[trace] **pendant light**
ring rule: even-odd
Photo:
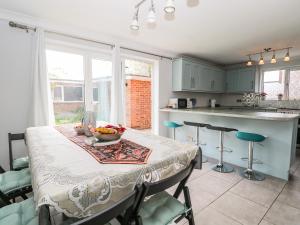
[[[261,52],[260,55],[259,65],[263,65],[264,64],[264,60]]]
[[[286,56],[285,54],[284,61],[286,62],[290,61],[289,51],[289,47],[287,50]]]
[[[275,51],[273,51],[273,55],[272,58],[270,62],[271,64],[275,64],[277,62],[276,59],[275,55]]]
[[[164,11],[169,14],[171,14],[175,12],[175,7],[174,0],[166,0],[166,4],[164,8]]]
[[[249,54],[249,59],[246,65],[248,66],[252,66],[252,62],[251,57]]]
[[[153,0],[151,0],[151,5],[148,13],[147,22],[151,24],[156,22],[156,18],[154,6]]]
[[[134,30],[139,30],[138,17],[138,15],[139,9],[137,9],[135,14],[133,18],[133,20],[130,26],[131,29]]]

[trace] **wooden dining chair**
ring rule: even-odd
[[[25,200],[27,198],[26,194],[32,192],[31,179],[31,177],[30,172],[28,168],[22,170],[16,171],[5,171],[0,165],[0,199],[7,205],[12,203],[11,200],[14,202],[16,197],[21,197]]]
[[[26,168],[28,168],[29,163],[29,159],[28,156],[14,159],[13,155],[12,144],[13,141],[22,140],[23,140],[26,142],[25,138],[25,134],[23,133],[15,133],[17,134],[8,133],[9,151],[9,156],[10,170],[20,170]]]
[[[137,186],[133,191],[116,203],[109,208],[92,216],[83,219],[69,218],[67,220],[63,221],[62,225],[111,225],[110,221],[115,218],[117,218],[121,225],[129,225],[129,220],[131,216],[133,207],[136,203],[141,193],[141,187]],[[39,225],[51,225],[50,219],[50,215],[49,206],[44,205],[40,208],[39,217]],[[119,216],[122,214],[123,216]]]
[[[142,191],[141,196],[138,202],[133,210],[132,217],[132,223],[139,225],[166,225],[171,223],[174,219],[176,223],[185,218],[189,221],[189,225],[195,225],[194,220],[192,207],[190,195],[188,186],[186,186],[187,181],[193,170],[200,156],[198,156],[193,160],[192,160],[189,166],[178,173],[168,178],[153,183],[145,182],[142,186]],[[165,190],[175,185],[178,184],[178,186],[173,196],[168,193]],[[180,202],[178,198],[182,192],[183,190],[184,196],[184,203]],[[151,196],[147,201],[144,201],[146,197],[148,197]],[[199,152],[202,156],[201,147]]]

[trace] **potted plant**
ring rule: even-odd
[[[266,99],[267,93],[263,92],[259,94],[261,95],[260,96],[261,100],[265,101],[264,100]]]
[[[281,94],[276,95],[278,96],[278,100],[281,101],[283,97],[283,94],[279,93]]]

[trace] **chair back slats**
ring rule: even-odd
[[[72,224],[73,225],[103,225],[107,223],[121,214],[133,205],[136,199],[137,194],[137,190],[136,190],[132,192],[119,202],[118,202],[112,206],[108,209],[104,211],[92,216],[79,221]]]
[[[168,178],[153,183],[147,182],[144,183],[144,185],[148,186],[148,191],[146,197],[160,192],[165,190],[173,186],[188,177],[194,167],[196,163],[196,160],[192,160],[189,166],[178,173]]]
[[[168,178],[152,183],[147,182],[143,183],[143,186],[141,195],[138,201],[134,206],[133,215],[135,215],[135,219],[140,217],[138,215],[144,201],[145,197],[161,192],[179,183],[174,195],[172,195],[176,198],[178,198],[180,194],[183,190],[187,181],[193,170],[197,162],[197,155],[191,162],[189,166],[178,173]]]
[[[9,156],[10,170],[11,170],[15,169],[13,167],[13,156],[12,145],[12,141],[20,140],[24,140],[25,142],[25,133],[15,133],[17,134],[8,133],[9,149]]]

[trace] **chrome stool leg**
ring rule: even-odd
[[[212,169],[214,170],[221,173],[228,173],[233,172],[234,168],[232,166],[225,164],[224,164],[223,160],[224,144],[224,131],[220,131],[219,146],[220,152],[220,156],[218,164]]]
[[[173,140],[176,140],[176,135],[175,137],[176,129],[177,128],[173,128]]]
[[[198,126],[196,131],[197,133],[196,144],[199,148],[200,143],[199,130],[200,129]],[[208,159],[202,155],[202,163],[204,163],[208,162]]]
[[[248,168],[245,170],[241,171],[241,176],[249,180],[254,180],[261,181],[265,179],[265,176],[261,173],[254,171],[252,167],[253,167],[253,150],[254,142],[250,141],[249,143],[248,156]]]

